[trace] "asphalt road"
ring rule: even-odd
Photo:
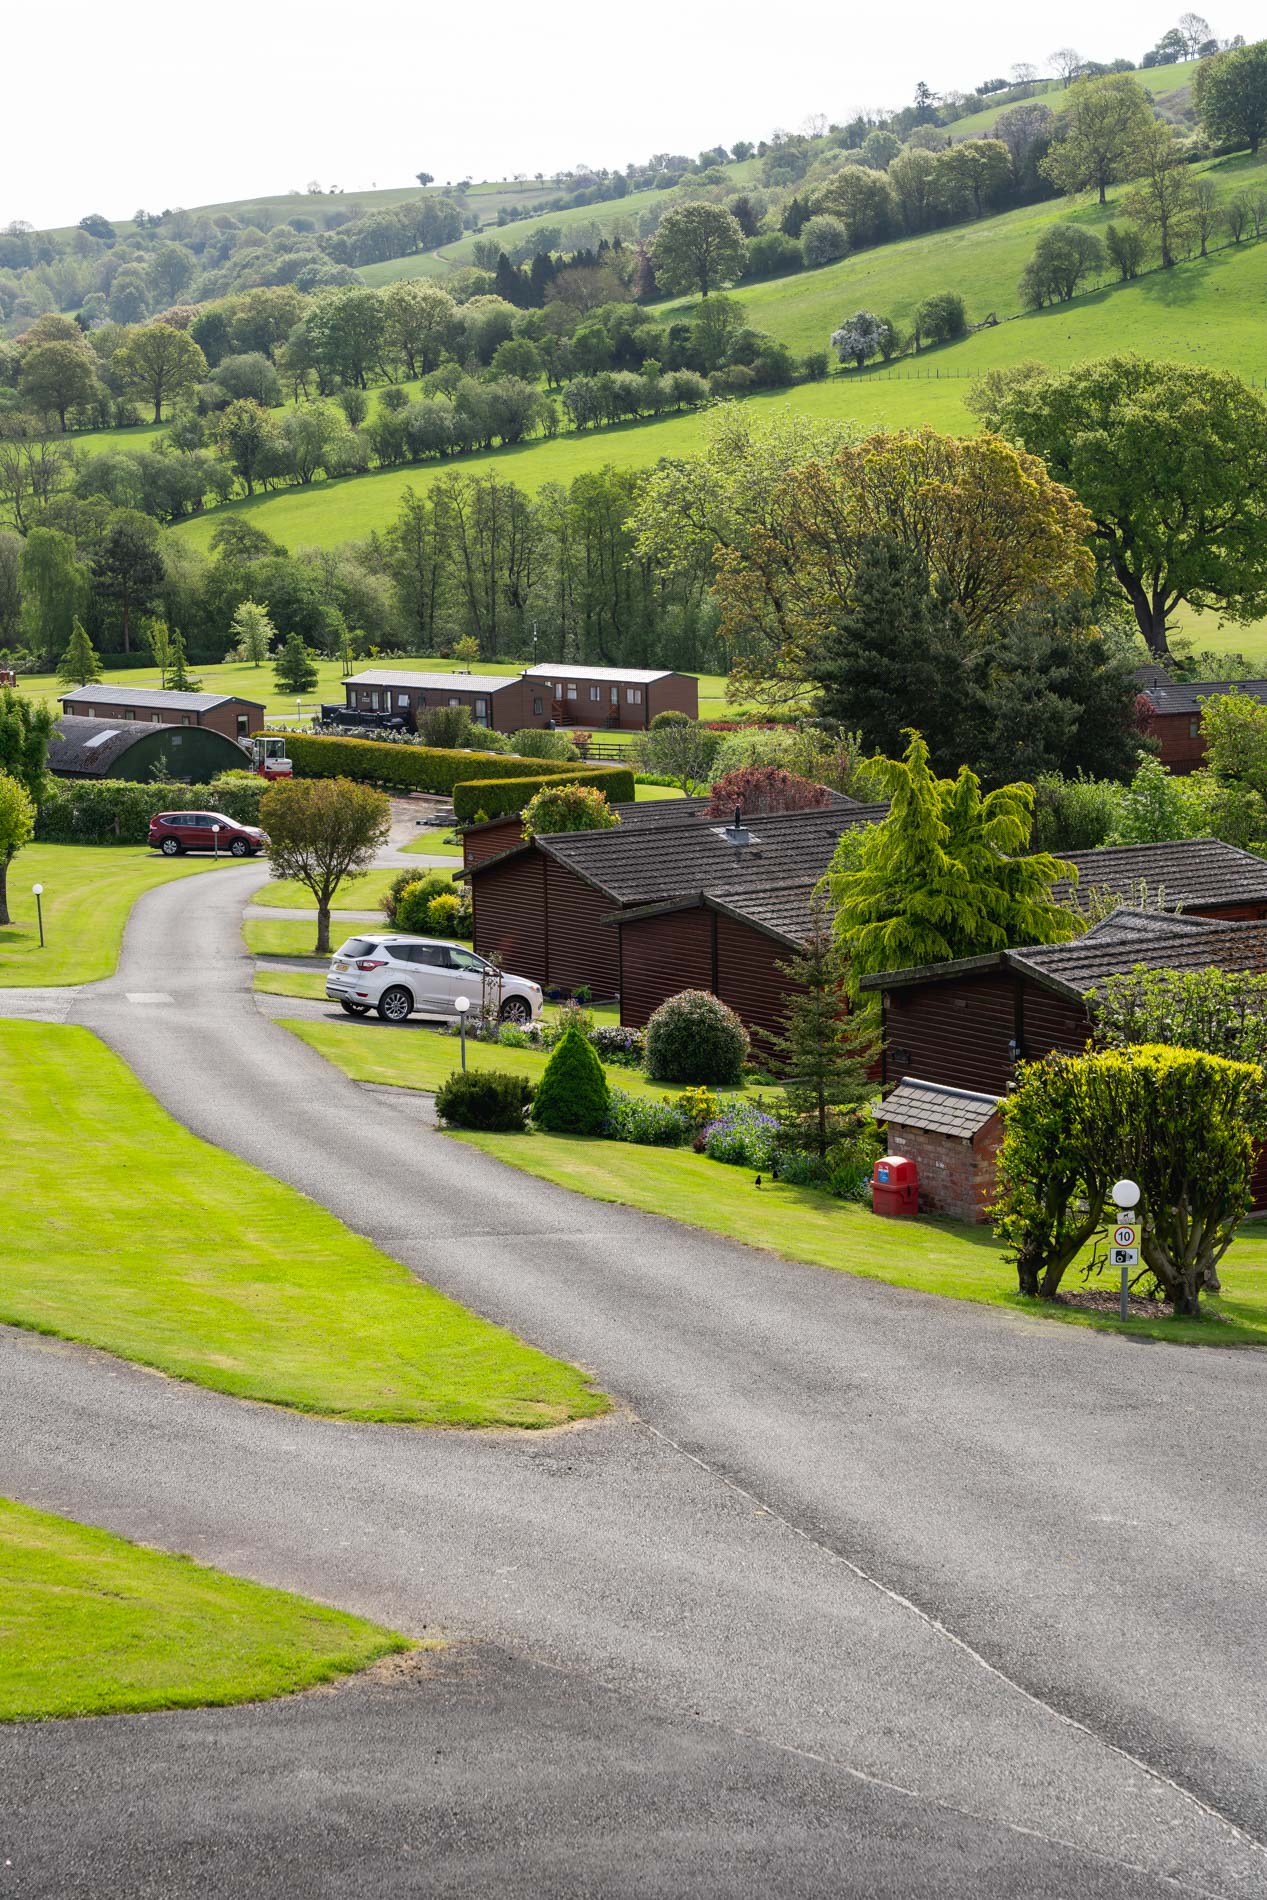
[[[238,937],[239,911],[264,872],[250,867],[158,888],[134,912],[117,978],[81,992],[72,1007],[188,1126],[308,1192],[436,1285],[592,1373],[621,1405],[612,1421],[545,1437],[427,1433],[333,1424],[234,1402],[14,1332],[0,1334],[0,1490],[457,1644],[432,1676],[260,1709],[28,1728],[0,1735],[5,1837],[0,1893],[85,1893],[106,1866],[116,1893],[912,1894],[1267,1894],[1267,1710],[1260,1581],[1267,1571],[1261,1357],[1147,1345],[916,1295],[798,1265],[547,1187],[421,1128],[416,1099],[360,1090],[261,1013]]]

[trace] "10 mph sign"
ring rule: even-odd
[[[1114,1227],[1110,1251],[1110,1265],[1117,1267],[1129,1267],[1139,1265],[1139,1231],[1137,1225],[1122,1222]]]

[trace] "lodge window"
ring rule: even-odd
[[[406,693],[398,693],[397,698],[397,706],[401,709],[407,709],[409,704],[409,695]]]
[[[596,702],[601,701],[602,695],[602,690],[600,686],[592,685],[589,690],[589,697],[592,702]]]
[[[577,697],[577,685],[573,682],[568,682],[566,688],[566,696],[568,700],[575,701]]]
[[[532,708],[534,716],[543,716],[544,711],[543,700],[541,696],[534,696],[532,702]]]
[[[1201,729],[1201,721],[1199,716],[1190,719],[1189,724],[1189,738],[1195,738],[1199,737]]]
[[[448,703],[450,707],[460,707],[463,703],[460,697],[456,696],[450,696]]]
[[[181,714],[181,726],[187,726],[191,723],[189,714]]]
[[[627,688],[626,697],[628,705],[640,705],[642,701],[642,693],[641,688],[631,687]]]
[[[236,721],[237,736],[244,737],[248,736],[248,731],[249,725],[248,716],[244,714],[237,714]]]

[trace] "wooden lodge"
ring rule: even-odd
[[[458,671],[431,672],[395,667],[368,668],[343,681],[347,711],[366,714],[376,723],[389,718],[401,720],[407,729],[414,732],[426,711],[440,707],[465,707],[475,724],[504,734],[534,727],[569,726],[598,730],[647,728],[657,713],[674,709],[698,717],[698,683],[695,677],[663,669],[609,668],[557,664],[535,666],[517,674],[481,674]]]
[[[150,689],[120,685],[92,684],[69,689],[61,698],[63,712],[74,717],[103,719],[115,724],[134,721],[158,725],[208,728],[230,739],[244,739],[263,728],[265,721],[265,704],[230,694]]]
[[[1143,731],[1158,743],[1160,763],[1177,775],[1188,774],[1204,764],[1205,748],[1201,716],[1203,701],[1224,694],[1240,692],[1259,702],[1267,701],[1267,679],[1175,682],[1160,668],[1151,666],[1138,669]]]

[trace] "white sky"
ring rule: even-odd
[[[3,44],[4,159],[0,163],[0,223],[19,216],[37,225],[69,224],[92,209],[113,217],[302,188],[311,177],[352,191],[407,183],[424,167],[440,180],[553,171],[576,160],[617,167],[661,149],[686,152],[797,126],[813,111],[840,120],[862,106],[892,107],[908,101],[917,80],[965,90],[1025,59],[1042,66],[1053,45],[1072,44],[1088,58],[1140,57],[1186,2],[1076,0],[1030,8],[925,0],[872,8],[813,5],[804,0],[682,0],[670,9],[560,0],[545,8],[499,0],[444,7],[388,1],[221,0],[213,9],[159,0],[37,4],[8,9]],[[1252,17],[1224,18],[1215,6],[1211,24],[1220,37],[1254,29]]]

